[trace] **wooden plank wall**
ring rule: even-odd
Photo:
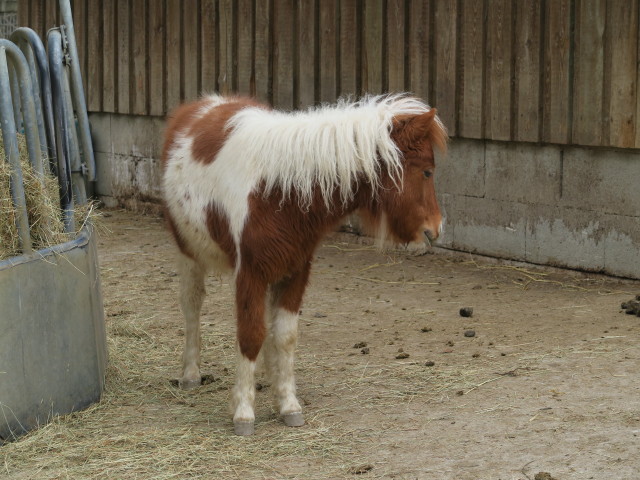
[[[637,0],[76,0],[72,2],[90,111],[140,115],[162,115],[181,102],[207,91],[253,95],[286,110],[335,100],[338,96],[410,90],[437,107],[452,136],[482,139],[640,148],[639,36]],[[42,33],[58,23],[57,0],[20,0],[19,21]]]

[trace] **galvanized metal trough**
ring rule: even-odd
[[[0,262],[0,441],[12,439],[51,420],[53,416],[79,410],[99,400],[103,391],[107,356],[103,309],[98,268],[95,232],[87,225],[74,240],[51,248]]]

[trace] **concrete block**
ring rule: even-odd
[[[147,202],[161,202],[161,168],[158,160],[150,158],[135,157],[126,155],[119,155],[117,154],[112,156],[111,181],[111,189],[115,197],[122,200],[130,198]]]
[[[453,237],[452,248],[505,258],[523,260],[525,253],[526,232],[525,205],[512,202],[504,202],[495,200],[460,196],[452,196],[447,205],[447,215],[448,227],[453,229]]]
[[[135,174],[136,184],[139,189],[137,197],[145,201],[160,202],[162,194],[162,170],[160,164],[160,160],[153,158],[135,159]]]
[[[110,159],[113,156],[109,153],[99,151],[95,151],[94,153],[96,164],[96,171],[95,194],[99,196],[113,196],[113,191],[111,183],[113,178],[112,163]]]
[[[483,141],[461,139],[455,138],[450,144],[446,156],[436,155],[436,172],[435,179],[437,192],[479,197],[484,197],[484,162],[485,149]]]
[[[493,199],[547,205],[554,205],[559,202],[561,190],[561,153],[559,148],[554,146],[541,146],[521,143],[517,144],[497,142],[487,142],[486,149],[485,184],[485,197]]]
[[[454,195],[444,193],[446,194],[438,194],[438,201],[443,219],[443,229],[437,243],[440,246],[452,248],[453,246],[453,238],[454,224],[450,222],[449,210],[450,210],[449,206],[451,205],[451,211],[454,212],[452,203],[455,202]]]
[[[111,152],[111,140],[112,136],[111,129],[111,114],[90,113],[89,116],[90,127],[93,143],[94,151],[97,155],[98,152],[109,153]]]
[[[160,158],[162,153],[163,137],[165,122],[164,118],[156,117],[131,116],[125,115],[111,115],[111,150],[114,154],[129,155],[133,157],[154,158]]]
[[[635,278],[640,278],[640,217],[634,217],[614,215],[605,215],[604,220],[607,225],[607,232],[604,238],[605,250],[605,257],[604,266],[605,272],[614,275]]]
[[[592,212],[564,207],[538,206],[527,206],[527,218],[526,261],[534,263],[596,271],[602,271],[605,266],[605,243],[606,223],[601,219],[595,218]]]
[[[591,150],[583,148],[572,148],[565,151],[563,164],[562,205],[598,212],[620,215],[637,216],[640,211],[640,189],[637,182],[640,177],[640,154],[632,152],[596,150]]]

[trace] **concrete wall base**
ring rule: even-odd
[[[519,261],[592,271],[640,279],[640,190],[637,186],[640,175],[640,151],[630,150],[594,149],[579,147],[462,139],[452,139],[447,157],[437,159],[436,180],[440,203],[446,218],[445,233],[440,244],[448,248]],[[160,164],[164,119],[155,117],[140,117],[111,114],[91,114],[99,176],[95,191],[106,202],[140,210],[157,210],[160,197]]]

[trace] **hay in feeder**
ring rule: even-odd
[[[50,247],[70,240],[75,234],[64,233],[58,183],[57,178],[50,174],[46,168],[42,178],[38,175],[29,162],[24,134],[18,134],[18,142],[26,205],[32,242],[34,250]],[[11,167],[6,156],[2,136],[0,131],[0,260],[21,254],[20,243],[16,224],[17,212],[12,200],[10,187]],[[76,223],[79,228],[86,222],[87,214],[94,209],[82,207],[76,209]]]

